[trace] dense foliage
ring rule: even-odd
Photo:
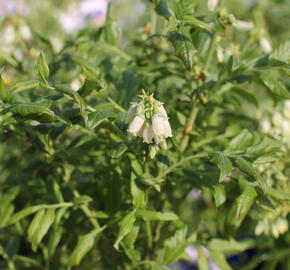
[[[290,74],[289,5],[289,1],[225,1],[209,10],[205,0],[154,0],[143,2],[146,12],[131,20],[120,14],[123,21],[116,23],[122,4],[113,4],[109,7],[106,23],[99,27],[88,27],[66,35],[52,16],[54,10],[65,7],[70,1],[64,1],[63,6],[57,7],[59,1],[52,1],[41,10],[38,6],[29,16],[11,15],[1,18],[0,63],[2,67],[0,86],[0,166],[1,170],[0,223],[0,269],[31,269],[164,269],[186,256],[184,250],[193,244],[198,253],[198,269],[208,269],[211,260],[222,269],[290,269],[290,235],[288,231],[290,190],[289,184],[290,102]],[[143,142],[141,138],[127,136],[126,110],[143,89],[151,93],[163,104],[168,114],[174,137],[167,139],[167,149]],[[252,255],[244,252],[239,261],[226,260],[229,256],[250,250]],[[13,31],[13,39],[7,37]]]

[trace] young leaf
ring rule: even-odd
[[[118,236],[114,244],[114,248],[118,250],[119,250],[119,244],[126,235],[130,233],[134,226],[135,221],[136,219],[136,215],[135,211],[133,211],[127,215],[122,219],[120,223],[120,227],[119,231]]]
[[[281,98],[290,99],[290,92],[282,82],[278,79],[272,76],[268,73],[260,73],[259,76],[263,83],[272,94]]]
[[[49,68],[43,53],[40,53],[37,60],[37,72],[41,80],[45,83],[47,83],[49,78]]]
[[[136,215],[146,221],[174,221],[179,219],[177,215],[171,212],[159,212],[148,210],[142,209],[138,209],[136,213]]]
[[[222,182],[231,172],[233,168],[232,169],[232,164],[229,158],[224,155],[223,153],[219,152],[214,152],[210,154],[209,153],[210,161],[214,163],[219,167],[220,173],[219,182]]]
[[[93,248],[97,235],[101,233],[104,229],[105,228],[97,228],[99,229],[95,229],[88,233],[79,237],[78,240],[77,244],[72,253],[69,257],[68,262],[68,266],[78,266],[85,255]]]

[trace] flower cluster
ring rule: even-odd
[[[172,132],[171,127],[168,120],[168,116],[161,102],[157,101],[153,96],[148,94],[143,91],[143,94],[139,96],[140,98],[136,102],[132,102],[127,114],[127,122],[129,123],[128,132],[130,136],[143,138],[143,142],[149,144],[154,142],[158,145],[161,144],[165,144],[165,139],[172,136]]]

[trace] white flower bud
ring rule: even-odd
[[[137,116],[136,115],[130,124],[128,129],[128,133],[134,136],[137,136],[138,132],[139,132],[143,125],[145,120],[144,119],[144,118],[138,115]]]
[[[266,53],[270,53],[272,50],[272,46],[270,42],[267,38],[263,37],[261,37],[260,42],[260,47],[262,51]]]
[[[143,142],[147,142],[145,143],[149,144],[151,143],[153,138],[155,134],[154,133],[151,125],[145,124],[145,126],[143,132]]]
[[[216,7],[218,3],[218,0],[208,0],[208,9],[211,11],[213,11]]]

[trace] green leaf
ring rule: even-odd
[[[144,189],[136,183],[136,178],[134,174],[132,172],[131,174],[130,190],[131,192],[133,205],[137,208],[143,208],[145,207],[147,202],[146,193]]]
[[[47,83],[49,78],[49,68],[43,53],[40,53],[37,60],[37,71],[38,75],[43,82]]]
[[[180,58],[182,61],[185,67],[188,71],[192,70],[193,61],[193,57],[197,52],[188,34],[186,30],[181,30],[179,31],[174,31],[170,32],[169,37],[169,39],[175,49],[176,56]]]
[[[260,73],[259,76],[263,83],[272,94],[278,97],[286,99],[290,99],[290,92],[282,82],[278,79],[274,77],[268,73]]]
[[[246,101],[252,104],[256,107],[258,108],[258,102],[255,96],[251,93],[247,91],[240,87],[233,87],[232,89],[232,93],[236,94]]]
[[[214,186],[213,184],[212,190],[215,202],[216,207],[220,207],[226,200],[226,193],[224,185],[220,184],[215,184]]]
[[[68,266],[78,266],[85,255],[93,248],[96,238],[104,229],[104,227],[102,228],[95,229],[88,233],[79,237],[78,240],[77,244],[72,253],[69,257],[68,262]]]
[[[290,40],[287,40],[287,41],[281,44],[278,48],[274,49],[272,53],[270,54],[269,58],[272,59],[287,63],[289,63],[290,59]]]
[[[55,215],[55,209],[53,208],[46,210],[40,218],[40,221],[35,221],[34,227],[30,229],[29,240],[30,241],[32,242],[32,247],[33,251],[36,251],[39,244],[43,238],[47,233],[49,229],[54,221]],[[38,227],[37,229],[37,225],[38,223]]]
[[[230,147],[234,149],[243,149],[250,145],[251,144],[253,140],[253,136],[252,135],[247,129],[243,129],[239,134],[230,141]]]
[[[230,265],[228,263],[226,257],[222,252],[214,250],[209,250],[211,259],[212,259],[217,266],[224,270],[230,270],[232,269]]]
[[[35,205],[37,206],[32,206],[22,210],[13,215],[10,220],[9,224],[13,224],[18,222],[22,219],[32,214],[45,207],[45,205]]]
[[[128,147],[126,143],[122,142],[118,143],[114,146],[114,147],[112,151],[111,157],[114,159],[120,158],[128,149]]]
[[[1,72],[0,74],[0,99],[3,101],[5,101],[7,97],[7,90],[2,77]]]
[[[171,238],[166,241],[165,245],[165,249],[163,257],[163,263],[167,265],[177,261],[184,252],[185,248],[189,246],[190,244],[194,243],[196,239],[196,235],[194,234],[190,237],[187,236],[187,227],[184,227],[184,228],[177,231]]]
[[[219,183],[220,182],[221,182],[231,173],[233,168],[230,159],[227,157],[221,152],[214,152],[209,154],[210,160],[212,162],[217,165],[220,171]]]
[[[214,29],[213,27],[206,23],[198,19],[191,16],[192,17],[189,17],[183,16],[181,21],[180,19],[178,22],[178,24],[180,24],[184,26],[198,27],[199,28],[204,29],[208,31],[213,31]]]
[[[53,111],[48,108],[47,107],[45,104],[37,103],[23,103],[21,104],[17,104],[13,105],[9,108],[7,110],[15,114],[18,114],[22,116],[26,116],[30,115],[35,114],[39,115],[46,114],[52,117],[55,117],[55,115]]]
[[[50,235],[48,243],[48,247],[47,245],[49,252],[50,256],[52,256],[54,254],[55,250],[59,243],[61,239],[62,235],[64,231],[62,227],[58,225],[57,226],[53,226],[53,229]]]
[[[275,151],[281,151],[281,146],[282,148],[281,142],[268,137],[264,137],[261,141],[256,144],[253,145],[247,149],[246,154],[255,158],[262,155]]]
[[[264,192],[266,192],[265,191],[267,187],[264,181],[264,180],[258,171],[253,167],[252,163],[248,161],[241,157],[235,157],[235,162],[239,169],[246,174],[253,178],[257,181]]]
[[[196,4],[196,0],[179,0],[176,5],[175,8],[175,14],[177,19],[181,19],[185,16],[193,16],[195,9]]]
[[[120,228],[118,234],[118,236],[114,244],[114,248],[118,250],[119,250],[119,244],[123,239],[123,238],[131,232],[134,226],[134,224],[136,219],[136,215],[135,211],[133,211],[129,213],[129,214],[122,218],[122,219],[120,223]]]
[[[242,222],[253,204],[257,194],[254,188],[252,187],[247,183],[245,188],[241,194],[235,201],[231,208],[227,219],[229,224],[234,227],[239,227]]]
[[[40,82],[35,80],[30,80],[32,81],[27,81],[16,83],[16,84],[12,86],[11,91],[12,92],[16,93],[19,92],[26,90],[32,89],[40,86]]]
[[[244,251],[255,246],[255,241],[250,239],[243,240],[241,241],[237,241],[233,239],[227,240],[225,239],[213,238],[209,243],[207,247],[211,250],[219,251],[223,253],[225,253],[229,255],[243,252]]]
[[[162,16],[166,19],[167,19],[168,21],[171,16],[171,12],[165,0],[154,0],[153,2],[155,6],[155,10],[158,15]]]
[[[198,256],[197,265],[199,270],[209,270],[209,264],[208,259],[206,255],[202,246],[197,246]]]
[[[88,115],[88,117],[87,124],[89,128],[93,129],[97,127],[99,125],[104,121],[108,119],[109,118],[114,118],[116,117],[116,113],[112,111],[100,111],[96,112],[93,112]]]
[[[138,209],[136,213],[136,215],[146,221],[174,221],[179,219],[177,215],[171,212],[160,212],[148,210],[142,209]]]
[[[80,196],[74,199],[73,203],[76,205],[86,204],[92,201],[93,199],[89,196],[85,195],[81,195],[83,196]]]

